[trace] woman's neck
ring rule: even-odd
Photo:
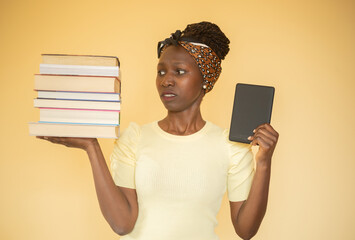
[[[178,135],[190,135],[197,132],[198,131],[203,128],[206,122],[203,120],[199,107],[193,111],[173,112],[168,112],[168,114],[165,118],[158,122],[158,124],[162,130],[163,130],[171,134]]]

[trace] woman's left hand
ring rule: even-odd
[[[271,163],[271,159],[278,140],[279,135],[277,131],[275,131],[271,125],[267,123],[259,125],[254,131],[254,134],[247,139],[251,141],[251,146],[259,145],[259,149],[255,157],[257,165],[258,164],[265,164],[269,166]]]

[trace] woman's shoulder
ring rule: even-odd
[[[220,126],[213,123],[209,121],[206,121],[206,122],[209,126],[209,133],[210,137],[212,135],[221,139],[222,140],[226,140],[228,139],[229,131],[227,128],[220,127]]]
[[[134,122],[130,122],[127,128],[122,131],[122,135],[124,136],[125,135],[139,135],[140,131],[141,131],[141,127],[138,123]]]
[[[133,136],[140,136],[142,133],[143,132],[148,130],[154,128],[155,124],[156,126],[156,121],[152,122],[143,124],[139,124],[135,122],[131,122],[129,123],[127,128],[123,130],[121,136],[128,136],[126,135]]]
[[[229,138],[229,128],[224,128],[217,125],[213,123],[209,122],[210,126],[210,132],[211,136],[218,137],[223,144],[228,147],[231,148],[235,149],[248,148],[250,147],[250,144],[247,144],[238,142],[230,141]]]

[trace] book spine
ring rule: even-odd
[[[59,122],[43,121],[38,121],[38,123],[45,123],[58,124],[62,124],[79,125],[90,125],[107,126],[119,126],[119,124],[113,124],[97,123],[91,123],[75,122]]]
[[[105,66],[94,66],[74,65],[70,65],[48,64],[40,64],[40,74],[48,74],[69,75],[77,75],[98,76],[107,76],[118,77],[119,75],[119,68],[117,67]]]
[[[84,109],[103,110],[120,110],[120,102],[109,102],[95,101],[73,100],[65,100],[45,99],[34,99],[34,105],[35,107],[52,108],[59,108],[80,109]]]
[[[40,109],[50,109],[65,110],[81,111],[98,111],[113,112],[118,112],[119,114],[120,110],[113,110],[97,109],[88,109],[72,108],[57,108],[41,107],[37,107]]]

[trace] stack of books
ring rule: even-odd
[[[29,127],[30,135],[40,136],[74,137],[97,138],[118,138],[119,133],[120,115],[120,106],[121,100],[120,96],[119,61],[117,57],[105,56],[79,55],[47,54],[42,54],[42,62],[40,65],[40,74],[35,74],[35,89],[39,96],[34,100],[34,107],[39,108],[40,114],[40,121],[29,123]]]

